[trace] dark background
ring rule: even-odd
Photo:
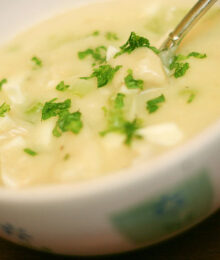
[[[143,259],[150,260],[183,260],[220,260],[220,211],[199,225],[177,237],[168,241],[152,247],[134,252],[121,255],[105,257],[87,258],[73,257],[55,256],[33,251],[28,249],[23,248],[0,239],[0,260],[38,260],[42,259],[53,260],[69,259],[74,260],[86,259],[97,260],[107,259],[118,260]]]

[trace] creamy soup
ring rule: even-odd
[[[0,183],[6,187],[15,188],[52,183],[72,183],[101,176],[148,161],[165,152],[184,143],[220,117],[220,79],[219,75],[220,61],[220,10],[216,7],[202,20],[184,41],[170,65],[170,76],[165,73],[158,55],[160,46],[170,31],[179,21],[195,1],[151,0],[111,0],[92,4],[75,9],[44,22],[17,36],[0,49],[1,64],[0,71]]]

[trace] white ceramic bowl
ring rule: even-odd
[[[16,191],[0,188],[0,236],[16,243],[40,250],[50,251],[54,253],[73,255],[92,255],[118,253],[150,245],[170,237],[196,224],[208,216],[220,206],[220,159],[220,122],[216,124],[193,140],[181,147],[165,155],[145,166],[143,165],[134,170],[124,171],[92,181],[74,186],[62,186],[44,187],[20,191]],[[14,1],[0,0],[0,33],[1,41],[5,40],[16,32],[52,14],[83,2],[91,2],[82,0],[20,0]]]

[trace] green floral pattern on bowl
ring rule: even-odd
[[[113,215],[111,219],[113,224],[121,234],[133,242],[138,243],[151,243],[171,235],[188,227],[189,227],[205,217],[210,213],[213,197],[213,190],[210,178],[207,170],[203,170],[186,181],[180,184],[173,189],[165,192],[139,204],[134,206],[133,208],[127,209],[122,212]]]

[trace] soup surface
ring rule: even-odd
[[[70,183],[102,176],[149,160],[185,142],[219,118],[220,114],[220,79],[219,75],[220,61],[220,10],[216,6],[196,27],[184,41],[177,54],[171,62],[169,76],[164,72],[159,57],[159,47],[170,31],[179,21],[195,1],[151,0],[113,0],[104,1],[75,9],[44,22],[17,36],[0,49],[1,66],[0,73],[0,183],[5,186],[15,188],[52,183]]]

